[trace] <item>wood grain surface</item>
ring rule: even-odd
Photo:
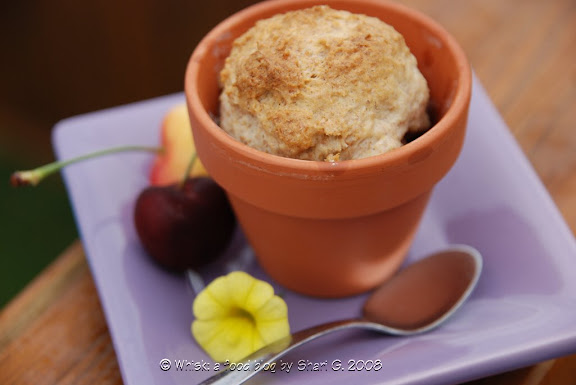
[[[450,31],[464,48],[476,73],[555,201],[571,229],[576,234],[576,79],[576,2],[572,0],[507,0],[475,0],[471,1],[429,0],[406,0],[401,2],[428,14]],[[122,383],[116,358],[96,291],[80,243],[76,242],[66,251],[0,313],[0,384],[15,385],[89,384],[118,385]],[[533,385],[576,384],[576,356],[569,356],[469,383],[477,385]]]

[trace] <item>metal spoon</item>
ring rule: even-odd
[[[248,370],[238,371],[225,370],[203,381],[200,385],[212,384],[227,385],[242,384],[257,373],[295,348],[329,333],[350,328],[360,328],[398,336],[407,336],[428,331],[440,325],[458,309],[470,295],[477,283],[482,269],[482,256],[476,249],[465,245],[454,245],[449,248],[417,262],[405,268],[374,291],[366,301],[363,308],[363,318],[343,320],[326,323],[297,332],[264,347],[244,359],[243,363],[249,366]]]

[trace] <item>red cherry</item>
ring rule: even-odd
[[[134,211],[134,221],[139,238],[147,253],[160,265],[168,270],[179,271],[198,268],[216,260],[225,250],[231,241],[236,221],[228,200],[223,189],[211,179],[206,177],[188,178],[182,185],[152,186],[145,189],[139,194]]]

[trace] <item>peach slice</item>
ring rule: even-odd
[[[151,169],[149,177],[151,185],[159,186],[168,185],[180,182],[184,178],[184,174],[193,154],[196,152],[186,105],[184,103],[172,107],[166,114],[162,123],[161,132],[161,139],[163,151],[157,156]],[[190,173],[190,177],[199,176],[209,176],[199,159],[197,159]]]

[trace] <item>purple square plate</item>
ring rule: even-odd
[[[443,326],[426,334],[407,338],[383,336],[361,331],[336,333],[305,346],[284,357],[273,372],[258,374],[250,383],[285,384],[449,384],[475,379],[576,351],[576,246],[573,235],[480,84],[475,78],[468,132],[462,154],[455,166],[436,188],[408,257],[409,263],[449,244],[464,243],[479,248],[485,259],[485,268],[477,288],[468,302]],[[192,385],[213,374],[214,364],[191,337],[192,303],[194,296],[184,277],[171,275],[157,268],[146,256],[138,241],[132,222],[133,204],[140,190],[147,186],[147,175],[153,156],[145,153],[121,153],[71,166],[65,170],[64,175],[87,256],[99,293],[124,380],[127,385]],[[181,93],[71,118],[59,123],[54,132],[54,144],[59,158],[64,159],[100,149],[122,145],[158,145],[161,120],[170,107],[185,100]],[[320,300],[285,291],[293,331],[326,321],[359,315],[364,296],[337,300]],[[160,370],[159,362],[168,358],[173,366],[167,371]],[[178,369],[183,362],[200,363]]]

